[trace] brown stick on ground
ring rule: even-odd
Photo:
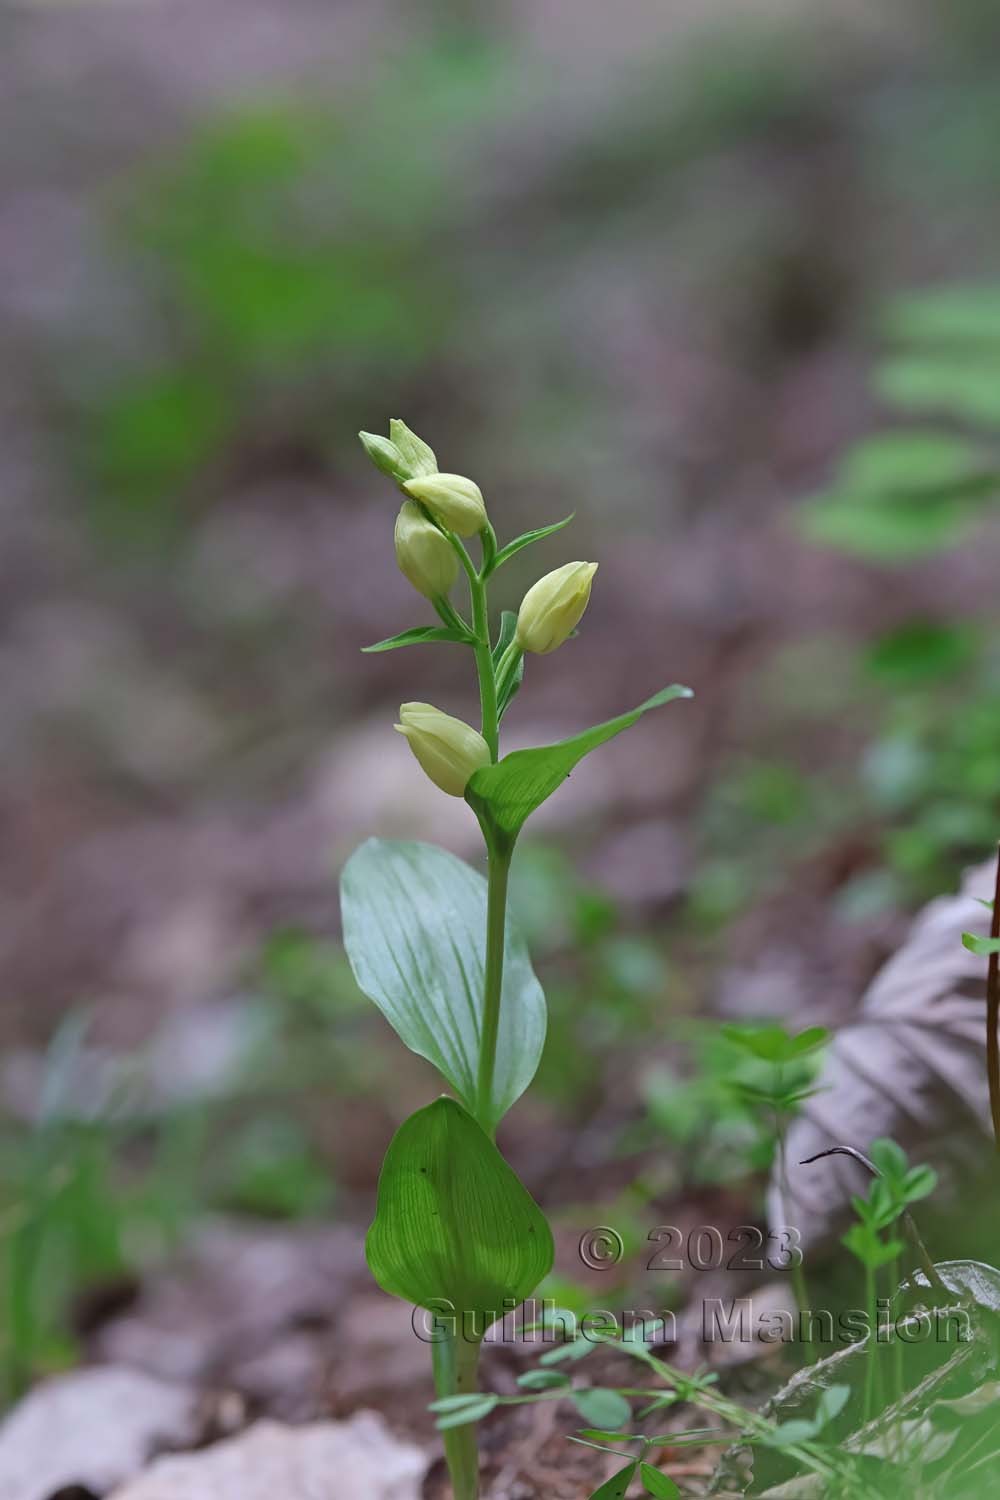
[[[991,951],[988,958],[987,995],[987,1064],[991,1112],[996,1148],[1000,1153],[1000,1038],[997,1033],[1000,1020],[1000,953]],[[997,872],[991,922],[991,939],[1000,939],[1000,851],[998,851]]]

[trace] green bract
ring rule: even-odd
[[[390,1144],[379,1179],[377,1211],[365,1245],[369,1267],[382,1288],[441,1317],[456,1317],[458,1338],[478,1343],[490,1325],[528,1297],[552,1267],[554,1248],[551,1232],[540,1210],[487,1135],[458,1103],[444,1096],[404,1121]]]
[[[512,838],[516,836],[531,813],[556,790],[584,756],[632,725],[647,711],[678,699],[692,696],[690,689],[676,684],[661,691],[633,710],[554,745],[512,752],[497,764],[482,769],[473,776],[466,791],[466,799],[481,818],[494,829]]]
[[[361,648],[364,653],[378,653],[418,644],[441,642],[468,643],[469,638],[451,627],[443,626],[421,626],[412,628],[368,646]]]

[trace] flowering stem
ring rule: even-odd
[[[508,879],[513,846],[499,841],[487,833],[488,855],[488,885],[483,1024],[480,1041],[476,1114],[481,1127],[492,1137],[494,1133],[492,1093],[500,1015],[504,958]]]
[[[472,607],[472,619],[473,644],[478,677],[481,707],[481,733],[489,748],[491,759],[495,764],[499,756],[498,738],[497,682],[490,640],[486,582],[484,576],[477,571],[463,542],[453,533],[445,531],[467,576]]]
[[[498,732],[497,686],[489,635],[489,623],[485,584],[477,575],[470,583],[473,614],[474,650],[479,682],[482,721],[481,732],[489,748],[492,761],[496,763],[499,753]]]

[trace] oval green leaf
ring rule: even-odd
[[[590,1500],[623,1500],[627,1493],[629,1486],[637,1468],[637,1461],[633,1461],[590,1495]]]
[[[579,1413],[589,1425],[606,1430],[619,1430],[631,1421],[632,1413],[628,1400],[617,1391],[605,1388],[593,1387],[573,1393],[573,1400]]]
[[[475,1108],[479,1047],[482,1024],[487,887],[484,879],[460,859],[434,846],[416,842],[369,840],[352,855],[341,876],[341,902],[346,953],[360,988],[378,1006],[405,1044],[434,1064],[470,1110]],[[492,1128],[526,1088],[537,1070],[545,1038],[546,1018],[544,995],[532,969],[526,946],[508,921],[500,1019],[492,1097]]]
[[[498,1150],[468,1112],[450,1098],[443,1097],[409,1117],[392,1138],[379,1178],[376,1215],[366,1240],[366,1259],[374,1277],[384,1291],[443,1316],[456,1317],[456,1335],[480,1341],[491,1323],[520,1304],[550,1271],[554,1256],[553,1238],[545,1217]]]
[[[681,1493],[675,1481],[648,1463],[642,1462],[639,1469],[641,1481],[648,1494],[662,1500],[676,1500]]]
[[[554,745],[514,751],[494,765],[484,767],[473,775],[466,790],[466,799],[480,818],[496,831],[512,839],[517,835],[529,815],[556,790],[579,762],[591,751],[631,726],[646,712],[680,698],[690,698],[693,694],[689,688],[675,684],[661,691],[633,710]]]

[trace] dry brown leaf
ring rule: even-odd
[[[356,1413],[349,1421],[318,1423],[296,1428],[262,1421],[241,1435],[195,1453],[168,1457],[156,1461],[145,1473],[112,1495],[112,1500],[278,1500],[317,1500],[321,1497],[362,1497],[366,1500],[417,1500],[428,1461],[418,1448],[395,1438],[379,1416],[369,1411]]]
[[[198,1425],[198,1395],[188,1387],[173,1385],[137,1371],[115,1366],[80,1371],[43,1382],[24,1398],[0,1425],[0,1494],[4,1500],[48,1500],[54,1493],[79,1487],[101,1494],[136,1474],[156,1451],[196,1440]]]
[[[988,935],[989,913],[982,902],[993,898],[994,863],[970,871],[958,895],[936,899],[919,915],[902,947],[878,974],[865,995],[857,1021],[837,1032],[824,1060],[816,1095],[808,1100],[788,1131],[790,1202],[782,1205],[776,1182],[772,1182],[768,1207],[772,1225],[782,1222],[798,1228],[804,1245],[822,1243],[845,1226],[851,1193],[866,1191],[867,1175],[851,1161],[838,1156],[800,1167],[801,1160],[838,1144],[866,1151],[873,1139],[890,1135],[916,1160],[929,1161],[947,1175],[950,1163],[986,1152],[991,1132],[985,1060],[985,960],[962,947],[963,930]]]

